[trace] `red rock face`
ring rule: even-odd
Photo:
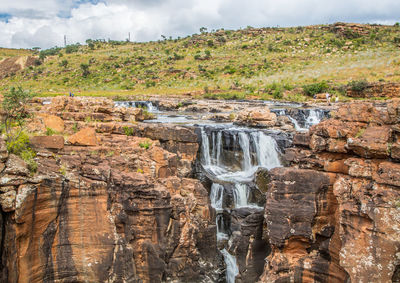
[[[107,123],[90,122],[91,130],[82,130],[68,143],[60,145],[60,137],[36,137],[32,142],[37,152],[38,172],[32,176],[23,160],[13,155],[8,156],[2,140],[0,146],[2,172],[0,176],[1,233],[3,237],[0,248],[2,256],[0,282],[155,282],[168,281],[185,282],[215,281],[213,272],[220,261],[217,254],[215,225],[210,216],[207,191],[199,181],[190,178],[198,147],[196,134],[191,129],[132,124],[115,120],[110,127]],[[137,136],[124,135],[123,127],[130,125]],[[66,122],[66,132],[73,134],[72,128]],[[70,108],[70,104],[61,104],[62,109]],[[93,135],[97,143],[88,142]]]
[[[400,166],[396,147],[399,140],[399,100],[393,100],[383,104],[375,105],[371,103],[350,104],[340,108],[333,118],[313,127],[309,132],[310,138],[303,134],[294,138],[295,147],[286,151],[285,160],[291,164],[292,168],[282,168],[274,169],[269,172],[269,183],[263,186],[267,192],[265,214],[265,225],[264,236],[271,246],[272,252],[267,258],[260,282],[400,282],[400,209]]]

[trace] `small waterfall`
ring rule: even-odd
[[[217,150],[216,158],[217,164],[220,164],[221,160],[222,141],[222,133],[220,130],[217,135],[217,142],[216,146]]]
[[[247,134],[243,132],[240,132],[239,135],[239,142],[241,149],[243,152],[243,156],[242,165],[243,171],[247,172],[248,171],[250,170],[252,166],[251,164],[250,147],[250,143],[249,138]]]
[[[223,200],[223,195],[224,189],[223,185],[217,183],[213,183],[211,189],[210,198],[212,207],[217,210],[222,210]]]
[[[320,116],[322,116],[321,113],[323,113],[314,109],[311,109],[309,112],[305,122],[305,126],[307,129],[316,124],[320,123],[323,117]]]
[[[264,168],[271,169],[280,166],[280,162],[279,157],[276,141],[272,137],[268,136],[261,132],[254,132],[250,134],[256,142],[254,143],[256,152],[257,160],[259,166]]]
[[[235,281],[235,277],[239,274],[239,270],[236,262],[236,258],[229,253],[226,249],[222,249],[221,252],[223,254],[226,265],[226,282],[229,283],[234,283]]]
[[[203,128],[201,132],[202,138],[202,152],[203,164],[206,166],[210,166],[211,164],[210,149],[208,137]]]
[[[234,187],[233,193],[235,206],[236,208],[245,207],[249,206],[248,199],[249,194],[247,185],[245,184],[240,183],[236,183]]]
[[[117,101],[113,104],[117,107],[127,107],[142,108],[147,109],[148,112],[154,113],[158,111],[158,108],[150,101]]]

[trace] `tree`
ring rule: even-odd
[[[29,114],[26,109],[26,105],[32,96],[29,92],[25,91],[20,87],[16,88],[12,87],[9,92],[5,92],[2,104],[3,116],[3,126],[5,130],[7,140],[15,138],[18,138],[22,131],[22,127],[25,119],[29,117]],[[17,130],[14,133],[13,130]]]
[[[82,75],[83,77],[87,77],[90,73],[89,68],[89,64],[82,63],[80,66],[82,70]]]
[[[38,166],[35,160],[36,153],[30,146],[29,137],[23,130],[23,126],[26,118],[30,117],[30,115],[26,108],[28,102],[32,96],[29,92],[25,91],[20,87],[16,88],[12,87],[9,92],[5,92],[2,104],[3,117],[2,126],[5,132],[6,138],[5,137],[8,152],[18,155],[26,162],[31,173],[36,172]]]
[[[207,30],[207,28],[205,27],[201,27],[200,29],[200,33],[202,33],[202,34],[206,32]]]

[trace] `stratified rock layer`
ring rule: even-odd
[[[2,172],[0,176],[1,234],[1,253],[0,282],[206,282],[215,281],[214,266],[222,262],[217,253],[215,224],[210,217],[207,191],[198,180],[190,178],[192,168],[198,149],[197,136],[192,129],[132,124],[117,119],[114,114],[107,115],[116,119],[106,123],[90,121],[82,122],[66,121],[66,132],[71,134],[81,128],[81,132],[64,144],[62,137],[36,137],[32,143],[37,151],[38,172],[31,176],[24,161],[14,155],[9,156],[2,141],[0,147]],[[55,100],[55,106],[62,105],[63,109],[72,109],[75,104],[89,105],[97,111],[108,112],[107,107],[113,107],[105,100],[100,100],[100,106],[93,101],[62,99]],[[133,135],[127,136],[124,132],[124,127],[132,127]],[[119,108],[119,113],[128,112]]]
[[[353,103],[345,105],[332,114],[333,118],[312,127],[309,133],[296,135],[293,142],[297,147],[286,150],[285,159],[293,168],[276,168],[265,174],[259,183],[267,193],[265,211],[264,237],[271,246],[272,252],[267,258],[263,274],[260,278],[260,282],[400,282],[400,167],[397,147],[399,143],[400,99],[378,104],[366,103]]]

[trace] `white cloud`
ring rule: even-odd
[[[294,26],[301,25],[331,23],[336,21],[392,23],[400,20],[400,0],[382,0],[378,1],[366,0],[279,0],[175,0],[124,0],[104,1],[43,0],[39,1],[23,0],[14,1],[0,0],[0,46],[6,47],[29,48],[35,46],[40,46],[44,48],[63,45],[63,35],[67,35],[68,43],[83,42],[89,38],[98,38],[124,40],[131,32],[131,39],[138,41],[156,40],[160,38],[161,34],[168,36],[184,36],[198,31],[200,27],[204,26],[210,29],[225,28],[235,28],[245,27],[249,25],[258,27],[269,26]],[[1,21],[1,14],[9,14],[13,16],[7,21]]]

